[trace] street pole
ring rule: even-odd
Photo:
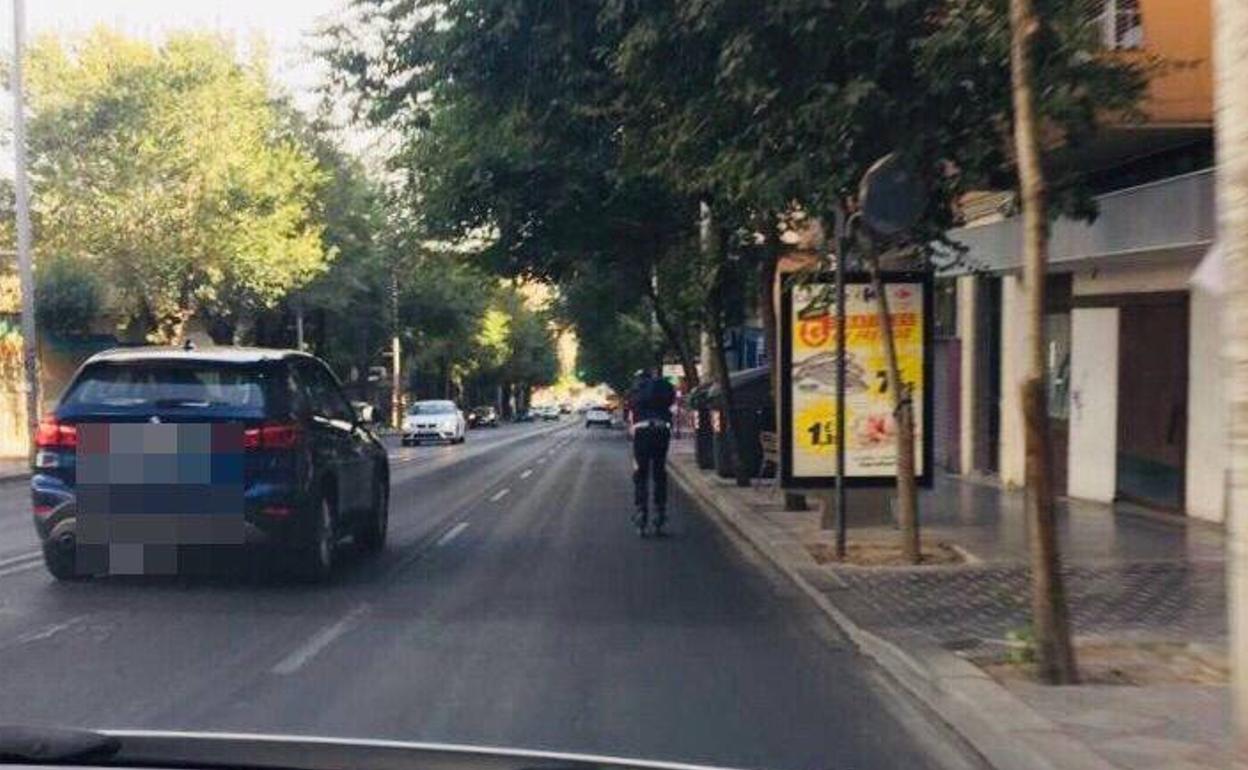
[[[845,473],[846,451],[845,431],[846,371],[846,298],[845,275],[849,242],[846,212],[843,207],[838,207],[835,213],[836,243],[835,285],[836,303],[836,368],[837,372],[835,418],[836,426],[836,555],[838,560],[844,560],[846,553],[846,496]]]
[[[391,348],[392,380],[391,411],[391,425],[397,429],[402,427],[402,408],[401,340],[399,334],[399,291],[397,266],[392,265],[390,280],[390,296],[392,329]]]
[[[294,308],[295,314],[296,347],[300,351],[306,350],[305,341],[305,331],[304,312],[302,298],[296,300]]]
[[[24,109],[23,64],[25,15],[24,0],[13,0],[14,55],[11,85],[14,108],[14,140],[17,253],[21,299],[21,330],[23,341],[23,358],[26,387],[26,405],[28,452],[32,452],[40,417],[39,410],[40,401],[38,371],[35,315],[34,276],[29,191],[27,175],[26,136]]]
[[[1230,420],[1229,437],[1230,456],[1227,513],[1228,545],[1228,583],[1232,711],[1236,749],[1248,753],[1248,9],[1241,0],[1220,0],[1214,3],[1216,136],[1218,161],[1217,178],[1218,225],[1217,248],[1225,266],[1226,290],[1222,319]]]

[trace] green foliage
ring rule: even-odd
[[[582,379],[592,386],[603,382],[618,392],[627,392],[636,370],[653,364],[663,344],[647,317],[639,294],[622,292],[609,267],[588,265],[573,279],[565,282],[557,312],[564,322],[574,324],[578,335],[577,369]]]
[[[1016,185],[1008,135],[1013,109],[1010,98],[1008,4],[1006,0],[895,0],[888,3],[714,0],[688,4],[674,0],[606,0],[604,16],[621,40],[610,56],[624,88],[620,110],[626,118],[625,142],[631,158],[677,185],[706,192],[728,210],[782,211],[793,205],[818,214],[852,203],[859,179],[873,161],[894,149],[908,157],[928,182],[930,204],[914,240],[937,238],[952,224],[953,202],[966,190]],[[1129,113],[1143,94],[1146,72],[1138,63],[1098,55],[1091,5],[1085,0],[1045,0],[1038,11],[1047,22],[1038,67],[1041,115],[1053,135],[1075,147],[1092,135],[1103,116]],[[1088,197],[1074,175],[1058,180],[1067,209],[1088,213]]]
[[[118,291],[122,311],[152,328],[155,338],[176,338],[187,318],[202,309],[233,316],[268,307],[324,270],[329,257],[313,207],[325,178],[307,149],[296,140],[286,114],[272,103],[266,74],[256,66],[239,64],[230,45],[216,37],[194,34],[174,34],[158,47],[100,28],[70,46],[52,37],[39,40],[30,51],[30,159],[38,219],[38,246],[42,251],[81,258],[86,269],[97,270]]]
[[[337,29],[330,58],[347,87],[359,95],[375,118],[392,121],[403,129],[404,143],[395,165],[407,172],[407,189],[414,211],[429,234],[453,240],[481,240],[480,262],[495,273],[552,281],[564,287],[591,268],[636,303],[666,301],[669,291],[646,292],[671,246],[687,237],[696,213],[694,198],[680,194],[658,177],[625,163],[619,136],[622,123],[612,106],[620,87],[601,52],[605,43],[596,4],[554,2],[446,3],[423,0],[415,3],[381,2],[367,15],[391,46],[378,56],[348,30]],[[594,336],[582,316],[564,316],[585,340]]]
[[[40,264],[36,276],[36,318],[39,329],[61,337],[87,333],[101,306],[101,287],[98,278],[70,260],[62,258],[50,260]]]
[[[1033,664],[1036,660],[1036,653],[1035,635],[1031,625],[1007,631],[1006,638],[1009,647],[1007,658],[1010,663],[1017,665]]]
[[[547,311],[533,309],[518,290],[510,287],[500,288],[490,314],[502,313],[506,318],[506,322],[483,325],[482,334],[491,345],[497,344],[499,329],[503,331],[502,360],[497,370],[500,381],[527,387],[550,385],[556,381],[559,369],[551,320]]]
[[[818,218],[854,206],[858,181],[871,162],[897,150],[923,175],[930,203],[909,239],[922,247],[939,242],[955,221],[957,199],[968,190],[1016,186],[1012,154],[1007,0],[584,0],[373,0],[361,4],[366,34],[340,27],[331,33],[329,57],[339,81],[373,119],[398,128],[403,138],[395,166],[405,174],[407,202],[427,232],[447,239],[479,242],[482,265],[503,275],[536,277],[557,283],[563,294],[560,317],[577,328],[586,377],[614,383],[655,351],[650,312],[663,319],[666,347],[680,351],[700,328],[719,331],[737,321],[774,255],[759,247],[758,235],[786,213],[801,212]],[[1075,149],[1092,138],[1105,116],[1129,116],[1144,93],[1149,64],[1099,53],[1090,0],[1038,0],[1045,24],[1038,51],[1040,110],[1053,144]],[[1074,169],[1054,172],[1056,212],[1092,214],[1090,193]],[[700,203],[708,204],[715,219],[710,250],[697,249]]]
[[[410,366],[418,370],[418,379],[433,380],[445,386],[447,381],[456,382],[480,372],[496,370],[499,364],[493,352],[481,348],[480,331],[496,311],[492,305],[497,290],[493,279],[475,268],[459,254],[425,255],[400,274],[399,326]],[[511,320],[504,317],[505,324]]]

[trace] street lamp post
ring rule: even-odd
[[[25,15],[24,0],[13,0],[13,23],[14,49],[10,87],[13,97],[17,253],[21,301],[21,331],[23,339],[23,359],[26,384],[26,404],[29,451],[33,453],[34,439],[39,421],[39,391],[35,315],[34,278],[29,192],[26,168],[26,137],[24,111],[23,63]]]

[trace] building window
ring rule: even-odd
[[[1102,13],[1098,21],[1102,27],[1104,44],[1108,48],[1114,50],[1127,50],[1138,49],[1143,46],[1143,26],[1139,0],[1105,0]]]

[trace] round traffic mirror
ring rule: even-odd
[[[868,170],[861,181],[859,192],[859,203],[863,219],[872,230],[880,235],[891,236],[910,228],[918,221],[926,204],[924,188],[917,175],[901,158],[897,153],[890,153],[874,163]]]

